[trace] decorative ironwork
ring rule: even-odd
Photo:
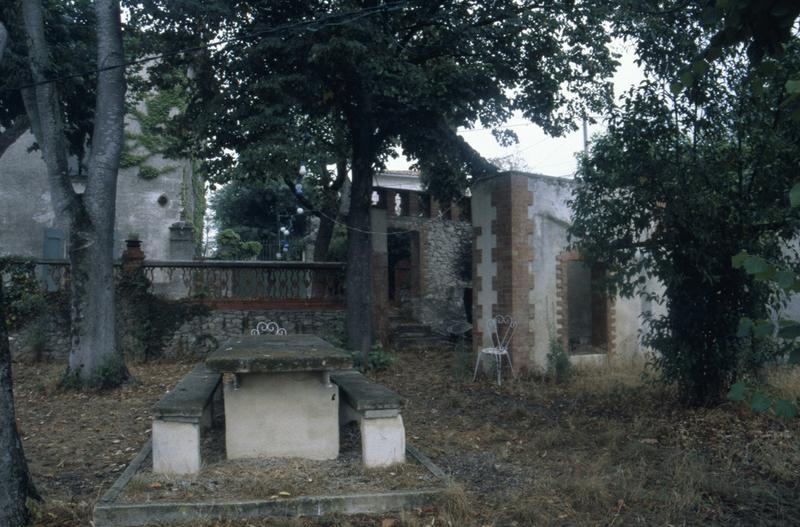
[[[144,275],[150,282],[150,292],[170,299],[196,302],[218,307],[241,308],[342,308],[344,303],[344,264],[331,262],[189,261],[161,261],[145,260],[141,268]],[[45,292],[67,291],[70,275],[69,261],[65,260],[37,260],[35,264],[35,274]],[[119,263],[115,263],[115,276],[118,281],[124,271]]]
[[[143,271],[151,283],[152,292],[172,298],[178,298],[218,305],[255,304],[294,305],[342,307],[344,295],[344,265],[339,263],[206,261],[144,261]]]
[[[255,329],[251,330],[251,335],[262,335],[266,334],[279,335],[286,335],[287,333],[286,329],[279,326],[276,322],[272,321],[266,322],[262,321],[257,324]]]

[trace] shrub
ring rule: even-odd
[[[369,353],[367,370],[376,371],[382,371],[390,368],[396,359],[395,355],[388,352],[378,343],[373,345],[372,349]],[[360,352],[351,352],[354,368],[362,369],[363,361]]]
[[[559,339],[551,337],[549,340],[549,351],[547,355],[547,366],[548,374],[556,383],[560,384],[566,382],[569,378],[571,374],[571,365],[569,357],[565,351],[562,343]]]

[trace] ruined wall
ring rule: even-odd
[[[454,221],[437,218],[403,217],[389,216],[388,221],[388,228],[416,231],[419,233],[420,255],[419,265],[420,285],[419,297],[414,300],[413,311],[414,317],[422,323],[434,325],[448,319],[462,320],[466,318],[463,299],[464,289],[471,286],[471,282],[467,279],[471,247],[472,231],[470,223],[460,221]]]
[[[474,271],[473,282],[474,348],[490,346],[490,338],[486,331],[486,324],[491,317],[498,314],[511,314],[520,322],[510,348],[516,365],[540,368],[546,368],[551,339],[565,339],[567,294],[564,263],[580,256],[568,251],[567,229],[571,220],[571,212],[567,204],[572,194],[574,182],[568,179],[514,172],[476,183],[472,189],[472,214],[474,229]],[[642,310],[652,308],[638,298],[628,299],[614,298],[607,305],[608,349],[615,354],[638,353]],[[572,361],[597,360],[598,356],[574,355]],[[659,286],[655,282],[648,285],[655,291]]]

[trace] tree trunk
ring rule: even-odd
[[[347,218],[348,238],[346,281],[346,327],[348,347],[352,350],[360,350],[362,357],[362,368],[368,368],[368,356],[372,343],[372,247],[370,210],[373,173],[373,161],[375,152],[372,135],[374,128],[365,123],[351,125],[352,134],[353,156],[352,179],[349,210]]]
[[[2,279],[0,279],[0,527],[18,527],[26,524],[29,518],[27,503],[29,498],[39,499],[29,475],[29,473],[16,423],[12,385],[11,359],[5,319],[6,315]]]
[[[95,114],[86,190],[72,218],[70,259],[72,274],[71,302],[72,318],[72,343],[69,360],[69,372],[79,377],[81,381],[115,385],[129,376],[116,345],[115,324],[115,284],[113,268],[113,240],[117,178],[123,139],[125,96],[126,87],[123,66],[99,72],[98,76]],[[97,20],[97,63],[102,67],[122,65],[124,61],[119,6],[116,0],[96,0],[95,5]]]
[[[0,21],[0,63],[2,63],[2,59],[4,54],[4,52],[8,42],[8,32],[4,24]]]
[[[31,94],[23,92],[32,126],[43,152],[53,193],[53,202],[57,218],[64,212],[69,219],[70,232],[71,298],[71,340],[68,374],[82,383],[108,387],[118,384],[129,376],[116,345],[113,258],[113,237],[117,176],[123,139],[125,90],[122,41],[119,6],[117,0],[97,0],[95,4],[98,66],[105,69],[98,73],[95,115],[86,189],[82,196],[73,191],[67,168],[66,142],[58,95],[53,83],[46,82],[46,72],[51,72],[40,0],[24,0],[23,7],[32,75],[37,84],[34,95],[35,101],[29,101]]]
[[[334,218],[337,213],[335,208],[332,210],[323,210],[324,214],[319,216],[320,223],[318,229],[313,252],[313,261],[318,262],[327,261],[330,244],[332,240],[335,225]]]

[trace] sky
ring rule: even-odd
[[[505,157],[516,162],[520,170],[552,176],[573,177],[577,167],[575,154],[583,150],[583,133],[579,123],[579,130],[562,137],[550,137],[538,126],[517,115],[504,124],[518,135],[519,143],[510,147],[501,147],[491,134],[491,130],[475,128],[459,130],[460,135],[485,158],[490,159]],[[640,82],[644,76],[642,70],[634,63],[634,52],[618,42],[614,44],[614,49],[621,53],[620,65],[613,78],[616,98],[631,86]],[[386,163],[388,170],[407,170],[411,164],[403,155]],[[602,122],[588,127],[588,137],[603,130]]]

